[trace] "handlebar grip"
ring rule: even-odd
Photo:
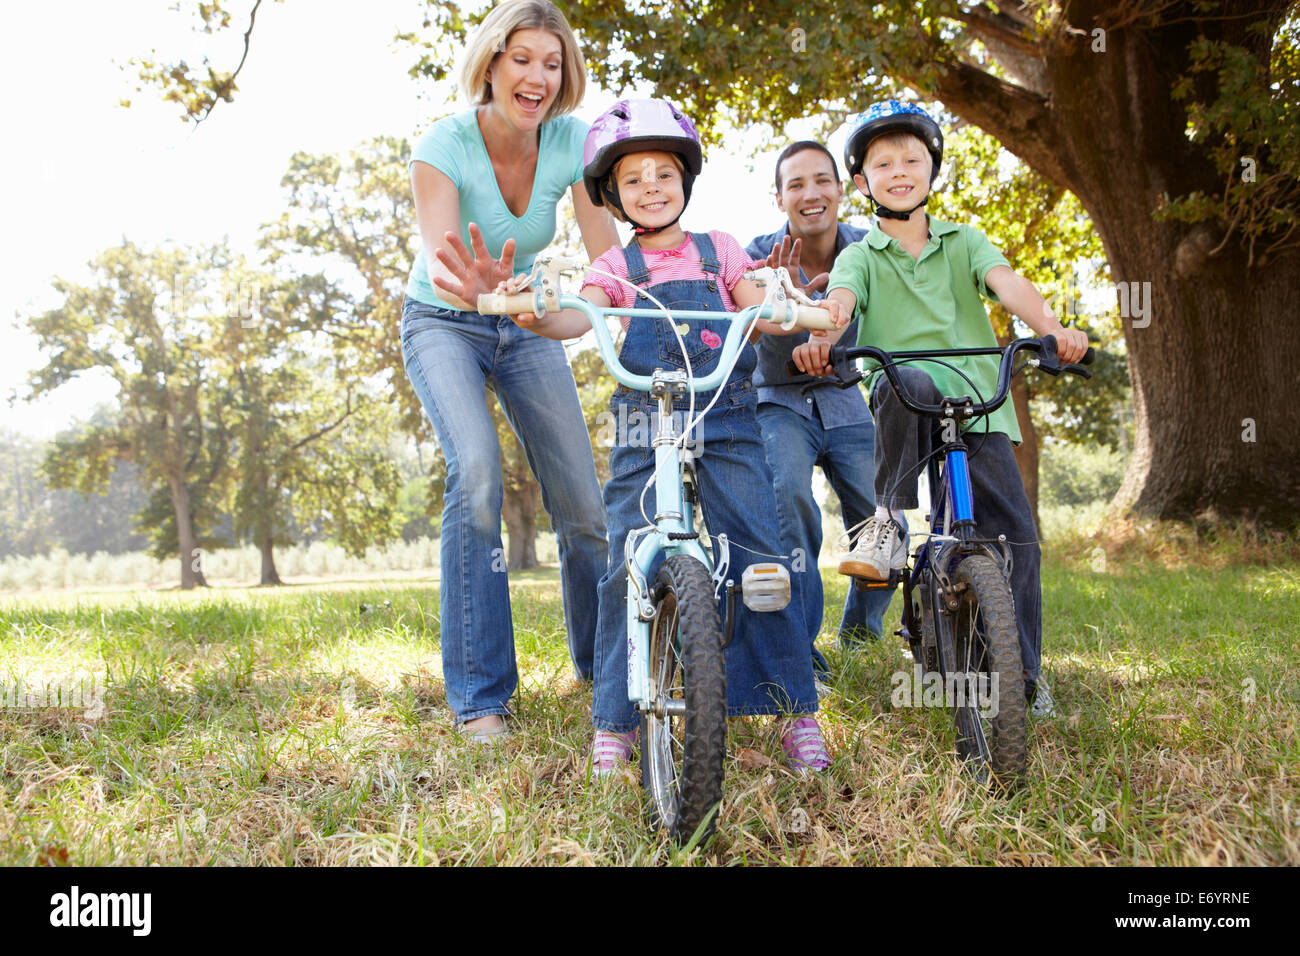
[[[796,324],[805,329],[815,330],[836,331],[837,327],[832,320],[828,311],[820,307],[792,304],[787,304],[787,310],[794,313]]]
[[[491,293],[486,293],[479,296],[477,302],[478,312],[483,315],[515,315],[528,312],[535,312],[539,310],[538,296],[534,293],[521,293],[510,295]]]
[[[1089,365],[1093,364],[1095,357],[1095,349],[1089,346],[1084,355],[1076,364],[1083,365]]]

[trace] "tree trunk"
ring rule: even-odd
[[[259,528],[258,537],[258,544],[261,555],[261,567],[260,586],[275,586],[283,584],[274,565],[272,535],[269,525]]]
[[[1223,181],[1203,152],[1188,143],[1183,107],[1170,103],[1169,88],[1187,66],[1186,49],[1199,27],[1190,19],[1151,31],[1111,29],[1104,52],[1079,42],[1069,55],[1049,58],[1057,163],[1095,223],[1105,247],[1123,319],[1133,391],[1135,442],[1115,504],[1126,510],[1159,518],[1243,518],[1268,524],[1292,525],[1300,521],[1300,446],[1292,439],[1300,430],[1300,403],[1295,400],[1296,369],[1287,343],[1300,302],[1300,252],[1291,249],[1248,267],[1246,254],[1235,236],[1211,256],[1223,235],[1220,226],[1155,221],[1152,214],[1163,196],[1222,192]]]
[[[197,586],[207,586],[202,574],[202,555],[195,538],[187,488],[182,475],[169,475],[168,480],[177,528],[179,554],[181,566],[181,588],[187,590],[192,589]]]
[[[508,542],[508,569],[513,571],[537,567],[539,563],[536,553],[537,517],[540,501],[540,489],[535,480],[530,480],[519,487],[506,486],[503,497],[502,516],[507,528]]]

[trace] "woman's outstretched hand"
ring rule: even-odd
[[[433,284],[440,291],[468,305],[470,310],[476,310],[478,295],[492,292],[500,283],[510,280],[513,276],[515,241],[512,237],[505,242],[500,258],[490,256],[477,224],[470,223],[469,228],[472,250],[466,247],[458,234],[449,231],[443,235],[446,245],[435,250],[436,259],[459,281],[452,283],[436,275],[432,277]]]

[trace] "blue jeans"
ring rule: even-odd
[[[607,562],[604,518],[589,437],[573,379],[562,345],[518,328],[507,317],[445,310],[406,298],[400,331],[407,376],[435,429],[447,466],[441,534],[440,634],[446,692],[453,714],[461,722],[492,714],[507,714],[517,677],[505,554],[501,540],[502,477],[498,439],[485,397],[485,389],[494,390],[541,487],[542,502],[556,531],[569,650],[577,676],[584,679],[592,673],[597,610],[595,585]]]
[[[729,576],[738,581],[745,566],[783,553],[771,478],[755,416],[756,392],[748,379],[725,384],[721,398],[695,432],[696,448],[703,451],[696,465],[705,523],[710,534],[726,533],[731,541]],[[726,651],[727,709],[731,716],[749,714],[812,713],[818,706],[803,619],[799,574],[792,574],[792,599],[780,612],[751,612],[737,598],[734,636]],[[637,727],[638,717],[627,695],[626,576],[622,548],[628,532],[645,525],[638,504],[642,489],[655,464],[649,440],[613,447],[610,459],[611,478],[604,491],[610,538],[610,565],[600,583],[600,613],[596,653],[593,719],[596,729],[621,732]],[[636,412],[657,418],[657,407],[640,394],[619,390],[610,403],[616,420],[630,420]],[[653,515],[654,488],[647,493],[647,511]],[[620,416],[620,404],[629,406]]]
[[[874,514],[875,506],[873,499],[875,432],[871,422],[826,429],[815,415],[810,419],[776,403],[761,403],[757,409],[767,457],[774,476],[777,508],[786,549],[793,557],[796,571],[803,569],[805,624],[817,670],[826,672],[826,664],[814,644],[822,625],[824,608],[823,587],[817,563],[822,543],[822,515],[812,492],[813,467],[819,465],[839,499],[846,530]],[[838,630],[841,646],[849,646],[870,634],[878,636],[883,632],[883,618],[894,589],[864,592],[850,586]]]

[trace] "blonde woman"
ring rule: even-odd
[[[577,676],[591,679],[597,607],[597,584],[606,564],[605,524],[589,439],[572,375],[561,344],[525,332],[504,316],[484,316],[473,310],[477,298],[514,273],[526,271],[555,234],[557,202],[570,190],[585,247],[592,260],[619,241],[611,217],[589,199],[583,185],[582,157],[587,125],[568,114],[581,102],[586,86],[583,55],[563,14],[548,0],[508,0],[492,10],[468,42],[459,82],[475,108],[440,120],[413,147],[410,172],[422,247],[407,284],[401,330],[407,376],[435,428],[448,467],[441,534],[441,644],[447,699],[457,721],[471,738],[485,743],[504,733],[517,678],[510,604],[500,533],[503,490],[499,448],[485,392],[492,389],[524,448],[557,535],[569,649]]]

